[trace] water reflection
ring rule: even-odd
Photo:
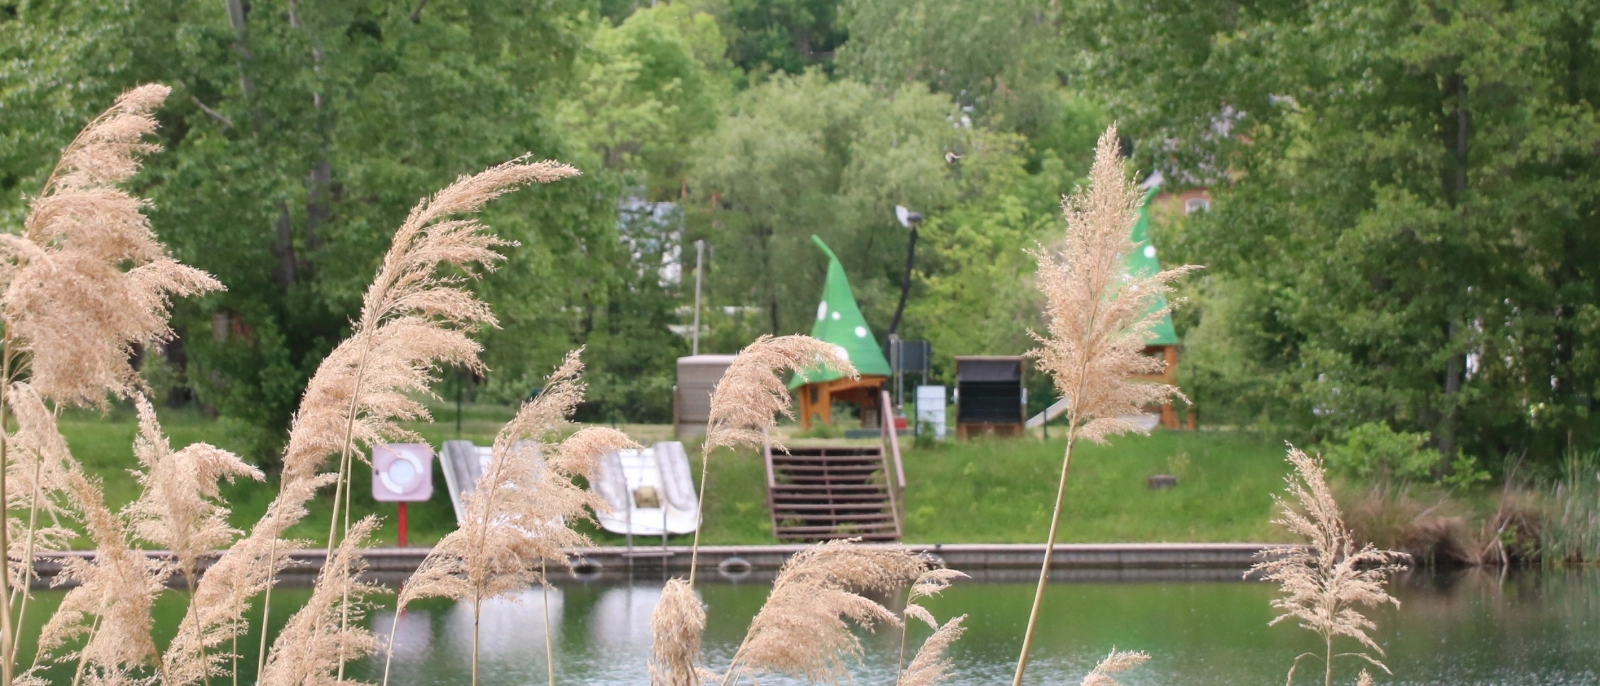
[[[482,684],[543,682],[547,673],[546,625],[550,626],[551,646],[563,645],[564,593],[561,589],[539,590],[534,588],[509,597],[483,601],[477,627],[480,679]],[[395,633],[395,648],[390,683],[406,684],[443,683],[454,681],[470,672],[474,627],[473,605],[467,602],[439,604],[425,601],[416,603],[401,616],[397,627],[393,611],[380,611],[373,614],[370,627],[385,641],[392,627]],[[381,679],[384,657],[381,653],[366,660],[370,674]]]
[[[1288,626],[1268,627],[1275,588],[1256,582],[1164,579],[1138,582],[1068,581],[1052,585],[1046,598],[1029,674],[1029,684],[1074,684],[1111,647],[1150,651],[1151,663],[1119,680],[1127,686],[1281,684],[1293,655],[1320,648],[1311,635]],[[1380,629],[1374,633],[1395,673],[1378,683],[1412,686],[1600,686],[1600,569],[1512,574],[1505,578],[1479,572],[1402,577],[1394,592],[1404,605],[1375,612]],[[663,585],[655,581],[629,584],[565,584],[548,595],[536,590],[485,604],[481,625],[481,685],[520,686],[546,683],[545,616],[548,608],[556,678],[563,685],[647,684],[651,617]],[[956,666],[952,686],[974,686],[1008,682],[1033,591],[1030,583],[966,583],[927,604],[940,619],[968,613],[968,634],[949,651]],[[393,611],[376,610],[367,622],[383,638],[394,625],[397,642],[391,684],[464,684],[469,677],[472,628],[471,605],[431,599],[418,602],[396,621]],[[766,596],[765,584],[704,583],[697,589],[708,610],[703,650],[711,667],[725,665]],[[851,671],[856,684],[893,684],[900,636],[896,629],[862,635],[866,662]],[[157,603],[157,642],[164,645],[185,610],[181,597],[167,594]],[[288,588],[275,595],[273,627],[279,627],[309,592]],[[374,683],[382,679],[382,655],[352,665],[347,675]],[[60,600],[60,591],[39,592],[34,607],[47,614]],[[1358,665],[1350,661],[1337,670],[1335,683],[1353,684]],[[253,647],[241,661],[242,675],[254,675]],[[784,678],[761,678],[762,686],[799,685]],[[926,627],[912,628],[912,647],[928,634]],[[241,639],[241,645],[256,646],[256,635]]]
[[[1404,685],[1600,686],[1600,570],[1518,573],[1504,579],[1479,572],[1404,577],[1395,590],[1404,608],[1377,611],[1378,639],[1395,674],[1378,682]],[[1141,582],[1067,582],[1050,587],[1028,681],[1037,684],[1075,683],[1111,647],[1149,650],[1153,660],[1121,681],[1129,686],[1164,684],[1224,685],[1281,683],[1292,656],[1317,647],[1312,636],[1286,626],[1267,628],[1274,588],[1262,583],[1166,580]],[[648,682],[649,618],[661,596],[660,582],[619,585],[569,585],[549,598],[557,679],[562,684],[640,684]],[[1033,588],[1024,582],[958,585],[928,605],[940,618],[969,613],[969,634],[951,650],[958,686],[1000,683],[1008,679]],[[470,605],[422,604],[402,618],[397,635],[395,684],[458,684],[468,671],[471,634]],[[482,626],[482,684],[542,684],[546,677],[542,594],[533,591],[512,602],[486,604]],[[760,584],[705,584],[698,589],[709,610],[704,649],[712,667],[725,664],[768,591]],[[893,683],[899,631],[886,628],[863,636],[867,660],[851,672],[856,683]],[[1336,683],[1352,683],[1359,666],[1350,661],[1336,670]],[[393,614],[378,613],[372,619],[375,630],[387,632]],[[913,647],[929,632],[917,626],[910,635]],[[784,678],[762,678],[761,684],[797,684]],[[380,660],[370,677],[381,677]]]

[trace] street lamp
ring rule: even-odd
[[[902,290],[896,310],[888,330],[888,335],[891,340],[895,337],[906,302],[911,282],[911,274],[913,266],[914,252],[918,234],[918,226],[923,219],[921,213],[910,211],[906,207],[897,205],[895,209],[897,219],[910,233],[908,245],[908,250],[902,282]]]

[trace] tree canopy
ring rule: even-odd
[[[1440,475],[1464,455],[1495,469],[1507,454],[1542,460],[1600,441],[1591,412],[1600,381],[1594,141],[1600,140],[1600,6],[1593,1],[1197,2],[838,0],[535,1],[258,3],[163,0],[130,4],[0,0],[0,221],[13,231],[61,147],[86,120],[127,87],[157,80],[175,89],[161,115],[163,152],[136,179],[156,230],[180,259],[213,273],[229,290],[177,306],[178,338],[142,358],[169,404],[194,404],[238,423],[270,455],[314,365],[343,334],[392,231],[416,197],[458,176],[525,153],[575,163],[583,178],[506,197],[485,218],[518,246],[501,269],[475,286],[500,316],[501,328],[482,332],[488,377],[450,379],[469,395],[500,402],[526,396],[567,349],[586,344],[593,389],[579,416],[590,421],[664,421],[670,414],[673,359],[688,351],[693,240],[708,241],[703,352],[730,352],[760,334],[808,331],[827,265],[809,239],[816,233],[838,252],[869,326],[882,335],[894,313],[909,235],[894,218],[897,204],[924,214],[902,336],[933,340],[937,379],[955,354],[1022,354],[1041,323],[1026,250],[1060,235],[1058,202],[1085,171],[1095,136],[1116,119],[1137,173],[1159,172],[1165,190],[1208,189],[1210,213],[1159,213],[1152,236],[1164,259],[1208,265],[1174,315],[1184,345],[1179,378],[1207,424],[1269,427],[1334,441],[1379,425],[1437,451]]]

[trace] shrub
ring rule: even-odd
[[[1384,422],[1372,422],[1355,427],[1347,432],[1343,443],[1329,447],[1325,455],[1326,464],[1337,474],[1365,479],[1400,480],[1412,480],[1429,476],[1435,466],[1442,462],[1438,450],[1423,447],[1430,438],[1428,432],[1415,433],[1394,431]]]

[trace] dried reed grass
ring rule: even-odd
[[[76,462],[68,462],[63,469],[62,491],[69,513],[81,522],[97,553],[90,559],[69,558],[55,584],[77,584],[66,593],[53,616],[40,628],[35,668],[27,676],[29,683],[39,680],[38,671],[52,663],[76,662],[75,683],[83,678],[94,684],[134,679],[139,672],[157,666],[158,653],[151,636],[153,621],[149,611],[156,595],[161,592],[172,567],[162,562],[151,560],[131,546],[128,528],[122,518],[105,505],[104,494],[97,480],[85,474]],[[84,641],[74,650],[61,650],[81,637]],[[49,421],[54,431],[54,416]]]
[[[488,202],[529,182],[550,182],[578,174],[572,167],[550,161],[528,162],[523,157],[464,178],[417,204],[397,231],[374,280],[364,296],[362,311],[352,336],[341,343],[318,365],[294,418],[284,455],[280,494],[243,542],[226,552],[216,566],[233,576],[207,573],[196,592],[209,598],[233,598],[228,611],[244,611],[245,589],[264,589],[263,619],[270,610],[272,582],[280,568],[278,536],[305,516],[304,504],[324,482],[319,472],[329,457],[339,456],[335,484],[335,512],[328,538],[329,555],[339,538],[338,527],[349,528],[348,476],[356,445],[417,438],[397,422],[427,419],[427,411],[415,396],[428,393],[438,367],[451,364],[480,370],[479,347],[468,335],[480,327],[496,325],[488,308],[465,287],[466,281],[502,259],[494,249],[512,244],[492,236],[479,221],[459,216],[475,212]],[[197,648],[235,637],[244,624],[222,612],[189,629],[180,659],[193,667]],[[258,664],[265,665],[266,638],[263,634]],[[452,276],[438,273],[442,264],[455,268]]]
[[[762,448],[770,442],[776,450],[784,447],[774,434],[778,415],[793,417],[791,397],[782,377],[787,372],[801,374],[809,370],[828,370],[856,379],[858,372],[836,346],[805,335],[773,336],[763,335],[739,352],[712,393],[705,439],[701,449],[702,458],[701,481],[697,495],[701,510],[691,546],[689,586],[693,586],[696,579],[700,531],[703,526],[703,506],[709,473],[709,454],[719,448]]]
[[[944,655],[947,648],[962,636],[966,629],[962,625],[968,615],[961,615],[950,620],[941,626],[937,626],[935,631],[923,644],[913,659],[900,676],[897,682],[898,686],[934,686],[944,681],[949,675],[953,662]]]
[[[803,335],[775,337],[764,335],[746,347],[736,356],[712,394],[705,442],[701,452],[706,455],[719,448],[761,447],[770,441],[781,448],[772,435],[778,416],[792,417],[792,399],[781,375],[786,372],[801,373],[822,369],[856,378],[856,370],[834,345]]]
[[[911,671],[905,669],[904,655],[910,619],[919,619],[935,630],[935,636],[939,635],[940,625],[930,611],[915,601],[941,594],[954,580],[967,577],[965,573],[945,568],[933,568],[925,571],[912,583],[908,591],[906,605],[903,611],[901,639],[897,669],[902,671],[898,680],[903,683]],[[931,661],[918,671],[919,678],[942,678],[943,669],[936,674],[928,670],[939,663],[935,655],[928,657]],[[931,647],[926,641],[918,654],[919,659]],[[954,627],[955,635],[947,640],[953,641],[963,630]],[[943,646],[934,646],[934,650],[942,652]],[[913,666],[917,666],[917,660],[913,659]]]
[[[439,541],[400,592],[397,612],[417,598],[440,597],[470,601],[474,609],[473,683],[477,683],[477,633],[481,604],[485,600],[548,584],[543,571],[547,563],[568,564],[566,549],[589,544],[589,538],[565,525],[567,519],[587,517],[588,510],[604,510],[604,500],[573,482],[575,478],[594,479],[600,454],[639,446],[617,430],[600,427],[583,428],[557,444],[553,436],[567,426],[571,414],[583,397],[579,352],[575,350],[547,380],[543,394],[525,403],[496,437],[490,464],[464,505],[463,524]]]
[[[29,589],[36,578],[32,562],[36,550],[66,550],[76,533],[55,523],[68,516],[68,511],[52,496],[66,489],[66,474],[72,459],[66,442],[57,430],[55,415],[28,383],[12,384],[8,397],[15,415],[17,430],[4,441],[9,447],[6,466],[7,480],[13,487],[8,494],[6,512],[26,510],[30,513],[27,522],[7,517],[6,524],[10,529],[9,574],[13,606],[20,600],[24,611],[18,615],[24,617]],[[52,525],[40,526],[38,520],[42,514]]]
[[[649,672],[652,686],[697,686],[714,676],[700,664],[700,642],[706,620],[705,608],[687,581],[675,578],[668,581],[651,619],[652,639],[652,659]]]
[[[141,496],[124,511],[136,536],[172,553],[189,589],[192,595],[200,560],[227,546],[241,532],[229,526],[227,520],[229,511],[220,493],[220,482],[244,477],[263,482],[264,474],[232,453],[204,443],[193,444],[174,452],[159,424],[154,408],[142,394],[135,394],[135,403],[139,418],[139,433],[135,440],[135,454],[143,470],[134,473],[143,489]]]
[[[1393,574],[1404,569],[1405,554],[1376,548],[1370,544],[1357,548],[1327,484],[1321,460],[1290,446],[1287,459],[1295,470],[1285,478],[1288,497],[1274,495],[1280,514],[1274,522],[1307,541],[1305,546],[1274,546],[1260,552],[1261,560],[1247,574],[1279,583],[1283,594],[1271,603],[1281,613],[1270,624],[1292,619],[1325,640],[1325,655],[1306,653],[1295,658],[1286,680],[1291,684],[1298,662],[1305,657],[1322,657],[1325,665],[1325,686],[1331,686],[1334,658],[1356,656],[1389,673],[1384,664],[1364,651],[1334,654],[1334,640],[1342,635],[1356,640],[1363,648],[1383,656],[1383,650],[1366,633],[1376,625],[1358,609],[1390,604],[1398,608],[1401,604],[1383,588]]]
[[[31,206],[21,235],[0,235],[0,277],[6,284],[1,306],[9,345],[30,355],[32,387],[46,399],[72,404],[104,406],[106,391],[125,396],[133,390],[134,371],[129,364],[134,347],[170,337],[167,319],[168,297],[222,289],[221,285],[205,273],[172,260],[155,237],[143,212],[146,202],[117,187],[138,172],[140,156],[160,150],[144,138],[158,126],[151,112],[167,96],[169,88],[153,83],[125,92],[110,109],[91,122],[61,154],[60,160]]]
[[[250,601],[268,590],[289,561],[280,551],[307,546],[309,542],[284,538],[286,531],[307,514],[306,504],[318,490],[332,483],[336,475],[324,474],[286,483],[247,536],[234,542],[206,572],[192,594],[188,611],[181,621],[175,636],[162,657],[167,686],[192,686],[231,673],[237,678],[238,649],[235,641],[249,630],[244,614],[252,607]]]
[[[262,686],[316,686],[359,683],[345,680],[342,675],[344,663],[374,653],[378,646],[377,638],[368,630],[353,625],[364,609],[363,597],[379,589],[359,579],[366,566],[360,548],[377,525],[377,518],[369,516],[352,525],[341,544],[327,560],[318,576],[309,602],[292,616],[274,642],[258,683]]]
[[[1080,188],[1062,204],[1067,230],[1058,248],[1041,247],[1035,254],[1038,262],[1037,282],[1046,299],[1047,335],[1032,334],[1041,346],[1031,353],[1040,368],[1050,374],[1059,393],[1069,399],[1067,443],[1040,576],[1012,686],[1021,686],[1049,572],[1073,449],[1078,439],[1103,444],[1109,436],[1144,430],[1124,417],[1141,413],[1150,404],[1165,404],[1182,395],[1174,386],[1138,378],[1162,373],[1165,361],[1143,354],[1151,330],[1171,309],[1156,304],[1172,291],[1172,282],[1198,267],[1186,266],[1150,274],[1127,274],[1128,256],[1136,246],[1130,237],[1143,197],[1129,180],[1119,154],[1117,130],[1113,124],[1099,138],[1087,188]]]
[[[1096,666],[1081,682],[1081,686],[1118,686],[1112,675],[1140,666],[1149,660],[1150,656],[1142,651],[1118,651],[1113,648],[1109,655],[1100,662]]]
[[[65,149],[26,216],[20,234],[0,234],[0,317],[5,327],[0,339],[0,427],[5,427],[12,404],[12,383],[25,370],[29,372],[28,392],[55,403],[105,407],[107,393],[126,397],[138,383],[129,362],[136,347],[161,341],[172,335],[167,322],[169,297],[222,289],[220,284],[203,272],[171,260],[148,226],[145,201],[117,187],[139,171],[142,156],[160,149],[145,139],[158,125],[151,114],[170,90],[155,83],[124,92],[113,106],[89,123]],[[5,525],[0,527],[0,551],[15,552],[10,507],[22,501],[29,511],[27,526],[22,528],[20,563],[31,567],[32,552],[42,539],[36,530],[39,514],[58,515],[47,503],[53,487],[68,496],[88,497],[88,491],[64,470],[58,483],[51,484],[46,461],[73,465],[65,451],[48,461],[38,451],[22,457],[31,470],[8,454],[13,440],[0,441],[0,501],[6,505]],[[12,587],[14,579],[26,584],[31,573],[25,570],[19,579],[9,570],[0,576],[0,596],[12,602],[22,599],[14,628],[10,610],[0,615],[0,685],[11,685],[28,595],[26,586]],[[115,656],[85,648],[91,679],[113,678],[117,668],[98,661]],[[12,498],[11,476],[21,478],[26,496]],[[48,449],[50,440],[35,433],[35,448]],[[86,574],[112,573],[104,570],[81,570]]]
[[[1032,353],[1041,369],[1050,374],[1059,393],[1071,400],[1067,418],[1072,437],[1102,444],[1109,436],[1143,430],[1123,417],[1142,413],[1148,405],[1168,403],[1182,394],[1174,386],[1137,379],[1162,373],[1165,361],[1142,353],[1152,329],[1171,309],[1154,307],[1157,301],[1171,292],[1173,282],[1198,267],[1185,266],[1152,274],[1127,274],[1128,257],[1136,246],[1130,238],[1143,196],[1128,179],[1119,152],[1116,127],[1112,126],[1099,137],[1088,188],[1081,188],[1062,203],[1067,230],[1059,248],[1042,248],[1036,251],[1039,287],[1046,297],[1047,335],[1032,334],[1041,346]]]
[[[846,676],[845,659],[860,659],[863,651],[859,640],[851,631],[851,624],[870,630],[878,623],[900,625],[898,615],[861,594],[890,592],[917,580],[928,567],[927,560],[904,549],[856,546],[857,538],[825,542],[795,554],[781,569],[765,604],[753,619],[721,682],[725,685],[740,675],[751,676],[765,672],[786,674],[811,681],[837,681]]]

